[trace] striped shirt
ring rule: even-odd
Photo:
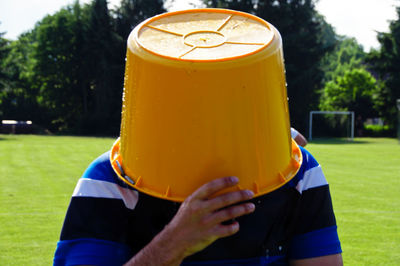
[[[256,206],[255,212],[235,219],[240,223],[240,231],[232,236],[219,239],[203,250],[185,259],[182,265],[287,265],[289,260],[309,258],[341,253],[341,249],[328,184],[320,166],[309,152],[302,148],[303,163],[297,175],[284,186],[274,191],[251,200]],[[179,203],[152,197],[129,187],[118,178],[110,166],[108,151],[94,161],[79,180],[72,196],[54,258],[54,265],[122,265],[146,245],[173,218],[179,207]]]

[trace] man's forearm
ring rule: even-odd
[[[343,266],[343,262],[341,254],[334,254],[332,255],[325,256],[319,257],[306,259],[298,260],[292,260],[290,263],[291,266]]]
[[[171,266],[180,265],[184,257],[184,249],[175,243],[174,242],[172,236],[169,236],[168,228],[161,232],[146,246],[130,260],[124,266],[138,266],[136,265],[145,266],[159,265],[162,266]]]
[[[225,193],[214,197],[216,193],[237,185],[239,181],[236,177],[227,177],[214,180],[202,186],[188,197],[181,205],[177,213],[168,225],[145,247],[125,265],[180,265],[184,258],[204,249],[217,239],[235,234],[239,229],[238,221],[228,224],[223,223],[250,213],[254,211],[255,207],[253,203],[245,202],[254,196],[254,192],[247,190],[242,190]]]

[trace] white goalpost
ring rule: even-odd
[[[351,115],[351,128],[350,139],[353,140],[354,138],[354,111],[310,111],[309,118],[309,140],[312,140],[312,134],[313,116],[315,114],[328,114],[347,115]]]

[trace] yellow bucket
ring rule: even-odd
[[[250,189],[258,196],[273,191],[286,183],[297,173],[302,161],[300,149],[291,138],[281,38],[278,32],[272,25],[257,17],[246,13],[222,9],[193,9],[162,14],[144,21],[131,32],[128,42],[120,137],[113,146],[110,158],[112,166],[121,179],[138,190],[156,197],[180,202],[202,185],[216,178],[227,176],[238,176],[240,181],[236,189]]]

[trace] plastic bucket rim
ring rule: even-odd
[[[183,202],[186,198],[174,196],[169,194],[169,187],[167,188],[166,193],[163,194],[159,192],[148,189],[145,187],[141,187],[140,185],[142,177],[140,176],[136,178],[128,176],[124,174],[122,158],[121,154],[119,153],[120,147],[120,136],[113,144],[111,149],[109,158],[112,168],[119,178],[125,183],[131,187],[139,191],[154,197],[158,198],[172,201],[177,202]],[[251,189],[254,193],[254,197],[258,197],[267,194],[276,190],[286,184],[295,177],[300,169],[303,162],[303,156],[300,148],[298,144],[291,137],[292,149],[292,154],[289,163],[287,167],[291,167],[291,164],[294,160],[296,163],[293,170],[292,168],[288,177],[282,176],[285,180],[278,185],[268,189],[261,189],[258,192]]]

